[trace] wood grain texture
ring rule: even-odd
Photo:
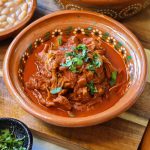
[[[35,133],[41,137],[46,138],[46,139],[63,146],[71,150],[77,150],[75,149],[84,150],[128,150],[136,150],[142,138],[145,128],[150,117],[150,83],[147,83],[144,91],[133,107],[129,109],[129,111],[120,115],[121,118],[116,118],[108,122],[103,124],[90,127],[72,129],[74,128],[63,128],[50,125],[32,116],[23,110],[17,103],[9,94],[5,86],[2,78],[0,77],[0,108],[1,106],[0,113],[0,117],[13,117],[18,119],[22,121],[28,125],[32,130]],[[142,42],[142,44],[148,48],[150,48],[150,8],[144,10],[141,14],[134,17],[123,22],[126,26],[132,30],[139,38]],[[32,21],[42,16],[57,10],[60,10],[54,0],[38,0],[38,7],[32,20]],[[12,40],[10,39],[4,41],[0,43],[0,76],[2,75],[2,65],[4,56],[8,46]]]
[[[149,142],[150,138],[150,120],[147,127],[143,138],[142,141],[140,148],[142,150],[150,150],[150,140]]]

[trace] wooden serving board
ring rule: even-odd
[[[29,126],[32,131],[39,136],[46,139],[51,142],[58,144],[71,150],[79,149],[80,150],[134,150],[138,149],[140,143],[147,125],[148,121],[150,117],[150,79],[148,78],[145,89],[143,93],[137,101],[135,105],[126,112],[122,114],[117,118],[102,124],[90,127],[80,128],[67,128],[57,127],[46,123],[32,116],[23,110],[17,103],[10,95],[7,90],[3,81],[2,74],[2,65],[4,56],[7,49],[11,41],[11,39],[0,42],[0,117],[11,117],[16,118],[22,121]],[[137,35],[138,35],[144,45],[145,46],[150,49],[150,32],[150,17],[149,8],[143,12],[143,13],[128,20],[124,21],[124,24],[130,28]],[[38,0],[38,7],[34,16],[33,21],[39,17],[51,12],[59,9],[53,0]],[[149,70],[150,68],[150,51],[146,50],[149,62]],[[145,18],[142,21],[142,14]],[[139,22],[137,18],[141,19]],[[148,76],[150,78],[150,71]]]

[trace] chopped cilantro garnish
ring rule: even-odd
[[[122,44],[121,42],[118,42],[115,46],[114,48],[117,50],[119,50],[121,48]]]
[[[66,55],[66,62],[60,65],[63,66],[68,67],[70,71],[78,73],[76,72],[80,72],[77,70],[77,66],[82,66],[84,62],[88,62],[89,64],[88,63],[87,69],[91,71],[95,71],[95,69],[101,66],[102,62],[101,62],[99,54],[95,53],[93,55],[93,59],[89,58],[87,52],[87,46],[84,44],[79,44],[78,46],[74,48],[74,50],[70,52],[66,52],[65,57]],[[68,58],[69,56],[69,60]]]
[[[68,52],[64,55],[67,57],[70,56],[74,56],[75,55],[74,52]]]
[[[71,59],[67,59],[65,63],[61,64],[61,66],[68,67],[70,67],[72,64],[72,60]]]
[[[90,61],[90,59],[91,58],[87,57],[83,60],[86,62]]]
[[[110,85],[112,86],[116,84],[117,76],[117,71],[113,71],[111,74]]]
[[[60,47],[62,44],[62,37],[60,35],[57,40],[58,40],[58,43]]]
[[[48,41],[50,38],[50,32],[49,32],[45,33],[45,34],[43,38],[44,42]]]
[[[90,31],[94,28],[91,27],[86,28]]]
[[[80,44],[75,48],[78,50],[84,50],[85,49],[86,51],[87,48],[85,44]]]
[[[72,71],[74,73],[78,72],[76,66],[75,65],[71,65],[69,68],[71,72]]]
[[[82,57],[85,58],[87,57],[87,51],[88,50],[84,49],[82,51]]]
[[[92,65],[88,65],[87,68],[89,71],[95,71],[95,69],[94,65],[90,64]]]
[[[88,83],[87,86],[89,88],[91,96],[92,95],[94,95],[97,91],[96,87],[95,86],[93,81],[92,81]]]
[[[109,34],[110,33],[106,32],[102,35],[102,40],[106,41],[107,37],[108,39]]]
[[[33,47],[31,43],[28,47],[28,51],[30,55],[31,54],[33,53]]]
[[[62,87],[58,87],[53,89],[49,92],[52,94],[56,94],[59,93],[62,89]]]
[[[75,73],[80,72],[77,70],[77,66],[82,66],[85,58],[87,57],[87,48],[85,44],[79,44],[78,46],[73,48],[73,51],[69,52],[68,52],[65,54],[66,58],[66,62],[60,65],[63,66],[68,67],[70,71],[71,71]],[[70,57],[69,59],[67,58]],[[81,54],[80,52],[81,50]]]
[[[127,61],[130,61],[132,58],[132,56],[130,55],[127,56]]]
[[[16,136],[12,133],[11,133],[9,129],[2,129],[4,130],[0,130],[0,150],[26,150],[25,146],[24,148],[23,145],[25,137],[21,138],[22,139],[16,138]]]
[[[96,53],[93,54],[93,59],[91,60],[90,65],[88,65],[87,69],[91,71],[95,71],[95,69],[100,67],[102,64],[102,63],[99,58],[100,56]]]
[[[73,63],[77,65],[82,65],[83,64],[83,60],[77,57],[74,57],[72,60]]]

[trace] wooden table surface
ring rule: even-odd
[[[137,101],[136,104],[125,113],[121,114],[119,118],[116,118],[110,121],[100,125],[92,126],[94,127],[78,128],[75,129],[71,128],[62,128],[47,124],[37,119],[30,115],[20,108],[16,102],[9,94],[4,84],[2,77],[2,65],[4,56],[6,52],[7,48],[12,40],[11,38],[0,43],[0,103],[1,109],[0,113],[0,117],[14,117],[19,119],[26,123],[32,130],[34,132],[38,135],[48,139],[52,142],[59,144],[70,149],[75,149],[98,150],[100,149],[105,150],[110,150],[108,149],[115,150],[137,150],[140,144],[144,133],[144,137],[140,149],[146,150],[150,149],[149,139],[150,135],[150,123],[147,128],[147,124],[150,118],[150,83],[147,82],[145,89],[143,93]],[[134,17],[121,22],[126,26],[136,35],[142,43],[145,48],[150,49],[150,7]],[[56,3],[52,0],[38,0],[38,7],[32,20],[32,21],[42,16],[52,12],[60,9]],[[150,57],[150,51],[146,50],[149,57]]]

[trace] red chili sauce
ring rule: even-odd
[[[118,52],[114,50],[113,46],[110,45],[102,40],[98,40],[92,37],[88,37],[83,35],[77,35],[73,36],[59,36],[55,37],[48,41],[38,46],[29,57],[26,63],[23,76],[23,80],[25,88],[25,91],[30,98],[34,102],[42,108],[51,113],[62,116],[76,117],[87,116],[95,114],[102,112],[111,107],[123,96],[126,90],[128,83],[128,78],[125,65],[123,59]]]

